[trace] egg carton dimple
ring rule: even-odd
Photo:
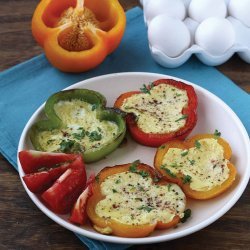
[[[240,56],[239,57],[247,63],[250,63],[250,28],[244,25],[242,22],[231,16],[227,16],[226,18],[232,25],[235,32],[235,44],[224,53],[219,55],[214,55],[210,53],[195,43],[195,39],[194,38],[196,30],[200,23],[187,16],[183,21],[189,30],[191,35],[191,43],[190,47],[177,57],[170,57],[160,50],[155,48],[153,44],[149,44],[150,51],[153,58],[156,62],[165,67],[172,68],[178,67],[186,62],[193,54],[202,62],[207,65],[212,66],[216,66],[220,65],[224,63],[228,60],[236,53]],[[186,13],[188,13],[188,7],[191,1],[192,0],[182,0],[186,8]],[[143,7],[150,1],[155,1],[153,0],[140,0]],[[144,21],[147,26],[147,20],[144,14]],[[230,0],[225,0],[225,2],[227,5]]]

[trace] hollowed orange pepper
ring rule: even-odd
[[[151,233],[156,229],[167,229],[173,227],[179,223],[180,219],[179,215],[176,214],[171,221],[167,222],[158,221],[146,224],[126,224],[118,221],[111,218],[107,219],[102,217],[97,214],[95,209],[97,205],[106,196],[102,193],[101,186],[102,182],[104,182],[106,178],[115,174],[126,172],[129,172],[131,167],[133,164],[129,163],[129,164],[118,165],[113,167],[107,167],[101,170],[97,176],[92,188],[93,195],[89,199],[87,205],[86,211],[89,218],[93,224],[95,229],[99,232],[106,234],[111,234],[122,237],[126,237],[135,238],[148,236]],[[157,180],[157,174],[154,169],[147,165],[142,163],[138,163],[140,164],[136,167],[137,171],[142,171],[143,173],[148,175],[148,178],[152,178],[153,182],[152,185],[160,185],[167,186],[170,184],[164,180]]]
[[[80,72],[89,70],[100,64],[105,58],[109,54],[117,48],[122,38],[125,29],[126,19],[124,11],[117,0],[41,0],[34,13],[32,20],[32,33],[38,43],[44,48],[46,56],[51,63],[57,68],[63,71],[70,72]]]
[[[205,200],[213,198],[218,196],[226,191],[234,182],[236,178],[237,171],[234,165],[229,161],[232,155],[232,151],[230,145],[221,137],[217,138],[211,134],[200,134],[192,137],[184,141],[178,141],[180,140],[173,141],[169,143],[164,144],[158,148],[154,160],[154,165],[156,169],[166,180],[177,184],[182,187],[183,192],[189,197],[195,199],[201,200]],[[228,177],[224,182],[219,185],[214,186],[212,189],[201,191],[195,190],[191,188],[190,183],[187,178],[185,182],[185,177],[182,171],[181,166],[176,166],[179,171],[177,174],[173,174],[169,169],[164,167],[163,162],[164,157],[171,148],[174,148],[183,150],[183,158],[185,154],[188,158],[188,149],[199,146],[199,141],[203,139],[215,139],[216,138],[218,143],[223,147],[223,156],[227,161],[227,168],[229,169],[229,173]],[[191,165],[196,166],[196,161],[191,162]],[[193,161],[190,158],[189,161]],[[221,166],[222,168],[225,166]]]

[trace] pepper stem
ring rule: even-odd
[[[76,9],[84,9],[84,0],[77,0]]]

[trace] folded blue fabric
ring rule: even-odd
[[[151,57],[148,46],[146,30],[143,20],[143,14],[141,8],[135,8],[127,12],[127,25],[124,37],[118,49],[111,55],[98,67],[90,72],[78,74],[71,74],[63,73],[54,68],[49,64],[44,55],[41,55],[26,62],[18,65],[0,74],[0,151],[17,170],[17,165],[16,156],[19,138],[23,129],[29,118],[38,107],[52,94],[79,81],[100,75],[118,72],[152,72],[165,74],[183,78],[203,87],[215,94],[231,107],[241,120],[249,133],[250,131],[250,116],[249,111],[250,103],[250,99],[249,95],[238,87],[231,81],[213,67],[209,67],[204,65],[194,58],[190,59],[187,63],[176,69],[167,69],[162,67],[155,63]],[[123,249],[129,246],[100,242],[77,235],[81,241],[91,249]]]

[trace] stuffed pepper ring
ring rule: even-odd
[[[32,143],[36,150],[51,152],[76,153],[82,153],[85,162],[91,162],[99,160],[116,149],[123,139],[125,135],[126,129],[125,123],[122,116],[114,111],[115,110],[105,108],[106,100],[101,94],[95,91],[84,89],[71,89],[73,90],[61,91],[51,96],[47,101],[45,105],[45,113],[48,119],[39,121],[33,125],[30,132],[30,136]]]
[[[148,86],[144,85],[141,91],[133,91],[125,93],[119,96],[114,105],[117,109],[118,108],[126,113],[126,121],[130,132],[132,136],[137,142],[147,146],[157,147],[166,142],[176,139],[184,139],[192,130],[196,124],[197,118],[196,114],[197,102],[197,97],[193,87],[182,82],[169,79],[162,79],[153,82]]]
[[[166,229],[176,226],[185,215],[186,199],[185,195],[179,186],[157,178],[157,174],[155,170],[147,165],[136,161],[132,163],[103,168],[97,176],[92,186],[93,190],[93,194],[89,199],[87,203],[87,214],[95,229],[102,234],[111,234],[122,237],[144,237],[150,234],[156,229]]]

